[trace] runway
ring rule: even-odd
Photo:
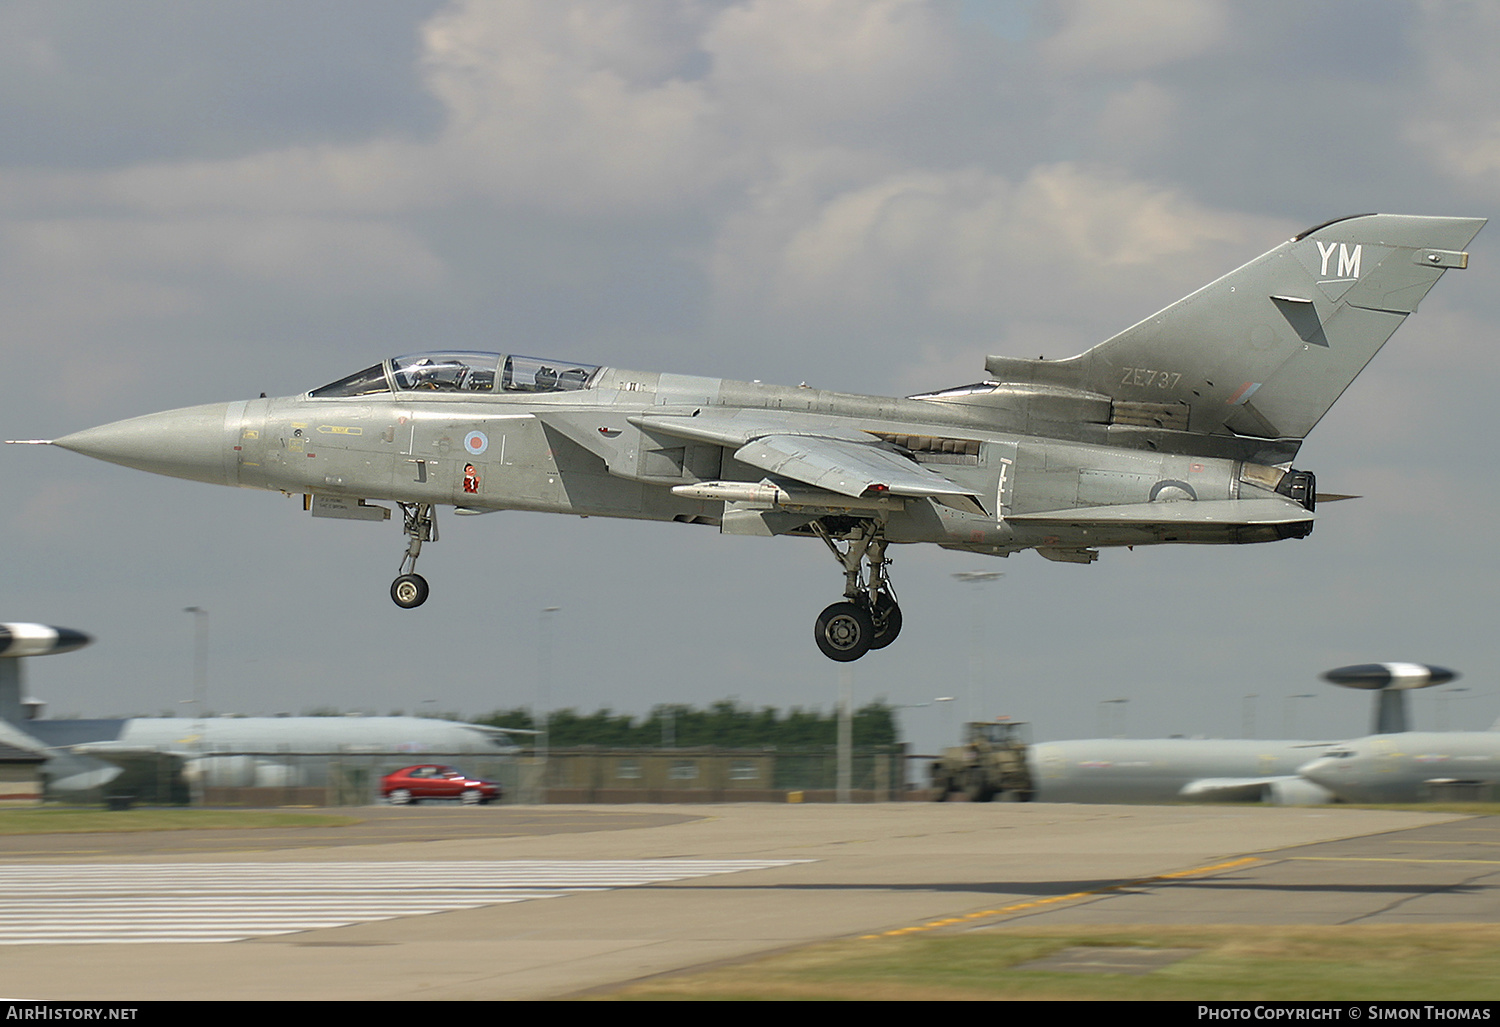
[[[501,999],[558,997],[831,938],[876,937],[893,932],[974,930],[1002,923],[1217,923],[1494,922],[1500,918],[1500,819],[1376,811],[1242,807],[1146,807],[1027,804],[881,804],[372,810],[357,845],[295,832],[241,839],[242,849],[196,847],[178,831],[152,836],[165,851],[151,851],[141,836],[92,836],[88,851],[0,853],[0,943],[3,998],[155,1000],[202,999]]]
[[[0,945],[230,942],[395,919],[782,866],[795,861],[599,860],[369,863],[109,864],[30,867],[0,869]]]

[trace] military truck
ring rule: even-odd
[[[1030,801],[1034,794],[1034,786],[1028,765],[1029,725],[1022,722],[995,721],[966,723],[964,745],[946,749],[942,757],[930,766],[935,801],[945,801],[952,792],[963,791],[972,802],[989,802],[998,795],[1009,801]]]

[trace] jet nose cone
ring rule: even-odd
[[[1323,756],[1297,768],[1296,774],[1301,777],[1333,792],[1347,769],[1345,759]]]
[[[237,463],[233,452],[240,433],[245,402],[190,407],[132,418],[77,432],[53,441],[54,445],[98,459],[154,473],[217,484],[237,484]]]

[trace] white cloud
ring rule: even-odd
[[[227,278],[253,284],[275,283],[311,293],[407,290],[429,287],[442,278],[443,265],[414,237],[388,225],[326,219],[227,216],[171,220],[66,218],[13,225],[6,260],[46,269],[47,274],[64,280],[115,275],[126,279],[170,284]]]
[[[911,0],[756,0],[727,8],[704,36],[704,47],[713,58],[712,88],[741,132],[753,125],[757,136],[784,141],[819,132],[848,130],[852,125],[895,125],[915,106],[952,87],[961,45],[953,27],[933,5]]]
[[[281,148],[230,160],[169,162],[101,173],[13,175],[0,183],[0,204],[14,208],[70,201],[84,195],[134,211],[294,211],[380,214],[473,202],[576,219],[612,219],[673,214],[746,187],[790,150],[852,132],[901,138],[916,108],[962,99],[953,92],[961,41],[940,10],[918,0],[829,0],[817,2],[755,2],[733,5],[598,0],[585,4],[507,2],[498,4],[467,1],[453,4],[422,28],[424,81],[445,112],[442,130],[427,139],[380,138],[357,144]]]
[[[1062,5],[1063,23],[1061,29],[1043,43],[1043,51],[1050,65],[1058,71],[1079,74],[1113,74],[1142,72],[1203,55],[1223,40],[1229,24],[1227,7],[1221,0],[1132,0],[1127,4],[1116,0],[1073,0]]]
[[[469,193],[508,204],[538,204],[555,211],[602,216],[668,207],[713,185],[718,177],[712,105],[701,83],[687,81],[682,73],[696,49],[695,31],[703,12],[681,6],[616,1],[581,5],[460,2],[424,29],[426,81],[448,112],[447,126],[437,145],[443,177],[462,184]]]
[[[1419,94],[1404,128],[1406,136],[1439,174],[1458,179],[1492,197],[1500,193],[1500,99],[1497,95],[1493,59],[1500,46],[1500,7],[1483,4],[1430,4],[1422,4],[1420,29],[1415,38],[1423,65]]]
[[[1104,102],[1096,121],[1096,132],[1101,146],[1114,160],[1132,159],[1169,146],[1181,115],[1181,103],[1170,90],[1149,81],[1141,80],[1118,92],[1111,94]]]
[[[859,335],[864,345],[889,347],[897,338],[989,338],[1000,326],[1028,323],[1027,352],[1039,326],[1051,324],[1080,349],[1094,341],[1079,310],[1121,301],[1136,306],[1175,282],[1179,293],[1162,295],[1163,304],[1230,269],[1291,233],[1279,223],[1213,211],[1168,187],[1152,186],[1069,164],[1039,166],[1019,182],[982,170],[893,172],[872,182],[854,184],[816,205],[786,201],[786,195],[817,192],[804,181],[789,178],[726,229],[712,265],[721,302],[744,317],[757,310],[772,311],[785,326],[807,325]]]

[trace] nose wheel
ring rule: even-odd
[[[390,590],[392,600],[400,607],[410,609],[422,605],[428,597],[430,589],[426,579],[419,575],[413,573],[402,575],[395,579]]]
[[[409,540],[407,551],[403,556],[399,575],[391,585],[390,594],[396,605],[405,609],[411,609],[422,605],[428,598],[430,590],[427,580],[414,572],[423,541],[436,541],[438,537],[434,509],[431,504],[418,504],[398,503],[403,514],[404,530]]]
[[[884,648],[894,642],[902,627],[902,615],[888,576],[889,561],[885,556],[886,543],[876,522],[865,522],[857,526],[844,540],[835,540],[821,523],[813,522],[812,529],[826,544],[843,566],[846,574],[845,600],[831,605],[820,613],[815,623],[815,640],[821,652],[830,659],[841,662],[858,660],[871,650]]]

